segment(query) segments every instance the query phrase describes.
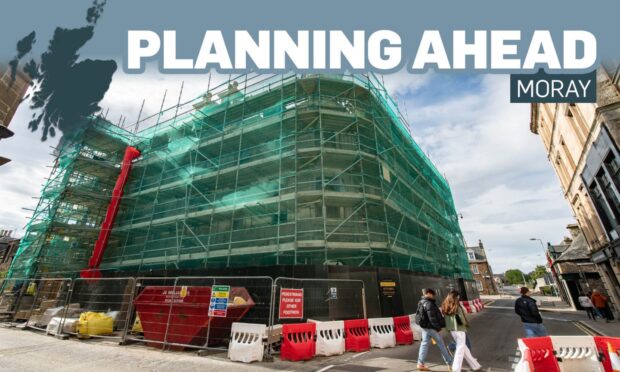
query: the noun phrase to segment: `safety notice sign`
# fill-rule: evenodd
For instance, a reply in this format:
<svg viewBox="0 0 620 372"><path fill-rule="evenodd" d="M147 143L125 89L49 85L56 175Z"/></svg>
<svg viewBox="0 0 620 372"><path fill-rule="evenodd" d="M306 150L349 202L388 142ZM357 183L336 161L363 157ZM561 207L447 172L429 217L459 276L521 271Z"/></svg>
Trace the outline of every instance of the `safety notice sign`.
<svg viewBox="0 0 620 372"><path fill-rule="evenodd" d="M280 291L279 314L279 319L299 319L303 318L303 301L304 297L303 293L303 289L293 289L281 288Z"/></svg>
<svg viewBox="0 0 620 372"><path fill-rule="evenodd" d="M227 310L230 291L230 286L226 285L212 285L212 290L209 308L208 315L212 317L227 317Z"/></svg>

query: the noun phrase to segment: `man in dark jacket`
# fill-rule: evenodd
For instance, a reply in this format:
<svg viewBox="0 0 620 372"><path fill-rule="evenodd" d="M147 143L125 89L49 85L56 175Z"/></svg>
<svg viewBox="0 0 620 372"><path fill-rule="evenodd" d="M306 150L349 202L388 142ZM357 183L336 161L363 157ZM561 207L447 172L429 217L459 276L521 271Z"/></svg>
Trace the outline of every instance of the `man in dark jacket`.
<svg viewBox="0 0 620 372"><path fill-rule="evenodd" d="M545 328L542 324L543 321L536 303L536 300L530 297L531 293L527 287L523 287L520 289L521 297L516 300L515 305L515 311L521 318L525 330L526 338L535 337L543 337L548 335Z"/></svg>
<svg viewBox="0 0 620 372"><path fill-rule="evenodd" d="M418 304L418 308L416 314L416 321L422 329L422 342L420 346L417 364L417 369L421 371L431 371L425 365L425 361L428 351L428 346L432 338L439 348L446 365L452 365L452 357L448 351L439 332L445 326L445 322L444 318L435 302L435 290L428 288L423 290L424 295Z"/></svg>

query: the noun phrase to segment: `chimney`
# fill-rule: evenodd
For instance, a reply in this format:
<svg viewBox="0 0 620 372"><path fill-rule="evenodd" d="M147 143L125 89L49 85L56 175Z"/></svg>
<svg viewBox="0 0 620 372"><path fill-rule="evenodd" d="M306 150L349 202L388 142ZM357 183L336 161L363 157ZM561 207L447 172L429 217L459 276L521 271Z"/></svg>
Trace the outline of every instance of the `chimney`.
<svg viewBox="0 0 620 372"><path fill-rule="evenodd" d="M484 249L484 247L482 242L479 238L479 240L478 244L480 249Z"/></svg>

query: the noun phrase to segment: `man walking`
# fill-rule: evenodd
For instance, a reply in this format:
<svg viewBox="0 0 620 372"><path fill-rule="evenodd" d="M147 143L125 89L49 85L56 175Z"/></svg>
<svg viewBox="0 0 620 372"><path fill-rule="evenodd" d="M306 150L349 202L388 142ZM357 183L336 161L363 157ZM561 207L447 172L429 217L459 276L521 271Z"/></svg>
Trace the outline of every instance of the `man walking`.
<svg viewBox="0 0 620 372"><path fill-rule="evenodd" d="M522 287L520 290L521 296L515 301L515 311L521 318L524 327L526 338L547 336L546 330L542 323L543 321L536 303L536 300L530 297L532 292L526 287Z"/></svg>
<svg viewBox="0 0 620 372"><path fill-rule="evenodd" d="M597 309L600 314L606 318L606 322L610 322L610 312L608 308L608 298L596 289L594 289L591 298L592 303Z"/></svg>
<svg viewBox="0 0 620 372"><path fill-rule="evenodd" d="M418 305L415 319L417 324L422 328L422 342L420 346L417 365L417 369L421 371L431 371L425 365L425 361L428 351L429 344L432 339L439 349L446 364L451 365L453 360L445 345L442 337L438 332L445 327L445 322L444 318L435 302L435 292L432 288L423 289L423 296Z"/></svg>

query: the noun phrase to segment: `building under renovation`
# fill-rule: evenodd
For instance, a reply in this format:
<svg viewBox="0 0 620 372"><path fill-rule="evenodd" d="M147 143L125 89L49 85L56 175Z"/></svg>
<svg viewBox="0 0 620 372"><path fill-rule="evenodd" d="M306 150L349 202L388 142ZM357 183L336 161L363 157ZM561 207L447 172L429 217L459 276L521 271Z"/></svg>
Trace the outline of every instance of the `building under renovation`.
<svg viewBox="0 0 620 372"><path fill-rule="evenodd" d="M64 141L10 271L12 277L101 275L105 276L138 275L243 274L362 278L366 282L396 281L396 308L415 306L418 290L432 282L436 289L452 285L473 296L475 291L449 185L413 140L407 124L375 75L286 75L244 75L208 90L205 95L170 108L136 124L145 129L128 131L98 116L82 132Z"/></svg>

